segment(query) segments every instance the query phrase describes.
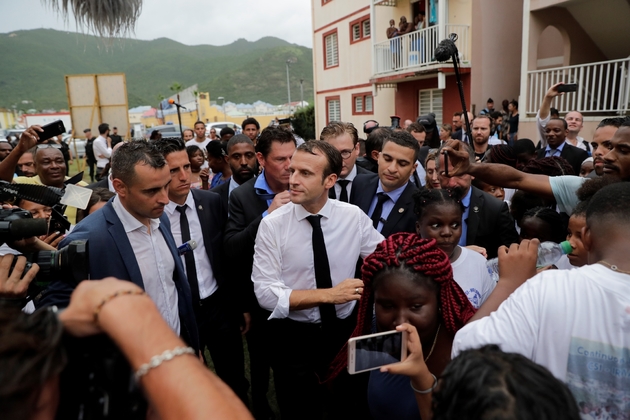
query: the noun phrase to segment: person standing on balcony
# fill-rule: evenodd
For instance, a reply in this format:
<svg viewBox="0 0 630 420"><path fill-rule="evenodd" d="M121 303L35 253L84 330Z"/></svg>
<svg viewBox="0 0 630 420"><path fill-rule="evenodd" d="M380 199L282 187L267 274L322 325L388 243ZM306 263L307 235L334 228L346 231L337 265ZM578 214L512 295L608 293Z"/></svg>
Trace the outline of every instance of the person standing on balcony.
<svg viewBox="0 0 630 420"><path fill-rule="evenodd" d="M400 66L398 65L400 45L400 40L397 38L399 34L398 29L395 25L395 20L390 18L389 25L390 25L386 32L387 38L390 39L390 50L392 54L393 58L393 68L395 69Z"/></svg>
<svg viewBox="0 0 630 420"><path fill-rule="evenodd" d="M550 87L544 97L537 115L537 126L540 136L540 144L541 148L547 148L547 143L545 129L549 120L555 118L551 114L551 103L555 97L562 95L562 93L558 92L558 87L565 83L561 82ZM583 138L578 135L583 127L583 115L577 111L571 111L566 114L565 119L568 126L568 132L566 138L566 142L585 151L590 155L591 148L588 142Z"/></svg>
<svg viewBox="0 0 630 420"><path fill-rule="evenodd" d="M406 17L402 16L400 19L399 24L399 28L398 30L399 36L402 35L412 32L414 29L413 25L408 22Z"/></svg>
<svg viewBox="0 0 630 420"><path fill-rule="evenodd" d="M412 50L418 52L419 57L418 62L422 63L426 61L424 55L424 36L419 34L414 37L415 38L412 42ZM422 10L414 19L414 31L421 31L426 28L426 23L425 14Z"/></svg>

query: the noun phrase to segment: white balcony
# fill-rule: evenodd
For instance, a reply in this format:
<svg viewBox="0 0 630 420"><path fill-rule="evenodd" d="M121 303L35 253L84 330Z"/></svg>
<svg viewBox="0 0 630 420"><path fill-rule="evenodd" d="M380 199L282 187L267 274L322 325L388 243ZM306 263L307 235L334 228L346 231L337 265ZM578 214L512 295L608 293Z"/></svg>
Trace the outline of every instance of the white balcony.
<svg viewBox="0 0 630 420"><path fill-rule="evenodd" d="M622 115L630 111L630 83L629 79L630 65L630 58L548 69L528 72L527 114L536 114L548 88L559 82L578 84L577 91L564 94L556 99L552 104L562 114L576 109L584 114L617 114Z"/></svg>
<svg viewBox="0 0 630 420"><path fill-rule="evenodd" d="M438 26L433 26L422 30L413 32L381 42L374 44L374 78L398 74L402 72L419 71L441 68L453 64L437 62L434 57L434 52L440 41L438 37ZM454 33L458 35L456 43L459 53L460 63L467 68L470 64L469 25L461 25L445 24L446 34Z"/></svg>

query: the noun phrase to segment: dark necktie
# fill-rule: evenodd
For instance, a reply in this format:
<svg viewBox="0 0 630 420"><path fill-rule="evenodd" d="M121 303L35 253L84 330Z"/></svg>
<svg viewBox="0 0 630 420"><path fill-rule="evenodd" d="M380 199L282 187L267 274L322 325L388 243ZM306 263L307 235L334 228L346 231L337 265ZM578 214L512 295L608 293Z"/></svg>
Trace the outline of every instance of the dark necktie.
<svg viewBox="0 0 630 420"><path fill-rule="evenodd" d="M311 215L306 218L312 226L312 242L316 283L318 289L323 289L332 288L332 283L328 258L323 234L320 223L321 215ZM330 325L337 319L335 306L332 304L319 304L322 326Z"/></svg>
<svg viewBox="0 0 630 420"><path fill-rule="evenodd" d="M336 182L340 185L341 189L339 200L347 203L349 202L348 198L347 185L351 182L348 180L339 180Z"/></svg>
<svg viewBox="0 0 630 420"><path fill-rule="evenodd" d="M190 284L193 301L193 307L198 306L200 299L199 288L194 255L192 251L189 251L184 254L185 258L186 272ZM186 214L187 204L175 207L180 214L180 223L182 243L185 243L191 240L189 224Z"/></svg>
<svg viewBox="0 0 630 420"><path fill-rule="evenodd" d="M386 202L389 198L389 196L383 192L379 192L381 193L377 193L377 203L371 218L373 222L373 227L378 230L378 225L381 220L382 211L384 202Z"/></svg>

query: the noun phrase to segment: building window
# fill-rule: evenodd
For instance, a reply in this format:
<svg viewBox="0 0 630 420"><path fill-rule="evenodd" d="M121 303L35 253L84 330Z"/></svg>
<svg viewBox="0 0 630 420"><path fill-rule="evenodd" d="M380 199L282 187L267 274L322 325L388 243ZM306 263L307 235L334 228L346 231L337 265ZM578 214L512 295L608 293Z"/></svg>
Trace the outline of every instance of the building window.
<svg viewBox="0 0 630 420"><path fill-rule="evenodd" d="M353 106L353 115L360 115L373 114L373 97L371 92L366 92L362 93L352 94Z"/></svg>
<svg viewBox="0 0 630 420"><path fill-rule="evenodd" d="M351 44L370 38L370 23L369 14L358 19L354 20L350 23L350 36Z"/></svg>
<svg viewBox="0 0 630 420"><path fill-rule="evenodd" d="M426 115L430 113L434 113L436 122L439 125L443 123L443 107L442 90L438 89L432 89L428 90L419 90L419 115Z"/></svg>
<svg viewBox="0 0 630 420"><path fill-rule="evenodd" d="M341 121L340 104L340 96L335 96L333 97L326 97L326 110L327 114L326 123L328 124L332 121Z"/></svg>
<svg viewBox="0 0 630 420"><path fill-rule="evenodd" d="M357 41L361 39L361 25L357 23L352 26L352 39L353 41Z"/></svg>
<svg viewBox="0 0 630 420"><path fill-rule="evenodd" d="M336 30L323 34L324 44L324 68L327 69L333 67L339 66L338 57L338 43L337 30Z"/></svg>

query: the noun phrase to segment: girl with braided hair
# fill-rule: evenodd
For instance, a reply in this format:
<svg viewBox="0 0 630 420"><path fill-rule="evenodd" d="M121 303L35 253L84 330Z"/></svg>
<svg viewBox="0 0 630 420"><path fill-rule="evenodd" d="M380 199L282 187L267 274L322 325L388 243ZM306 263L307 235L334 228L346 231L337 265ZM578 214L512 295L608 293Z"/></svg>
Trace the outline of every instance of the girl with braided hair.
<svg viewBox="0 0 630 420"><path fill-rule="evenodd" d="M535 207L525 212L521 221L521 228L520 235L521 239L531 239L536 238L543 242L549 241L559 243L565 240L566 236L568 220L553 209L546 207Z"/></svg>
<svg viewBox="0 0 630 420"><path fill-rule="evenodd" d="M389 237L376 248L375 252L366 258L362 267L362 278L364 282L364 297L359 304L357 324L353 336L393 330L402 325L410 330L416 355L420 353L425 355L422 359L432 374L439 375L449 362L453 336L474 314L475 310L460 287L454 280L448 256L438 247L435 240L427 240L410 233L397 233ZM376 419L392 419L420 418L420 412L408 377L376 371L371 371L368 389L368 399L372 416ZM347 350L345 346L331 365L331 377L338 375L347 365ZM422 382L415 387L423 387Z"/></svg>
<svg viewBox="0 0 630 420"><path fill-rule="evenodd" d="M439 248L446 253L449 258L453 271L454 280L459 284L473 306L478 309L493 291L495 284L488 272L486 265L486 259L479 253L467 248L458 245L462 234L462 219L464 210L458 190L420 190L414 194L415 207L414 209L417 217L416 228L416 233L424 239L435 239Z"/></svg>
<svg viewBox="0 0 630 420"><path fill-rule="evenodd" d="M568 217L560 214L551 208L545 207L536 207L526 211L521 221L521 226L520 235L521 239L537 239L541 242L550 242L559 243L565 241L567 236L568 222ZM563 255L551 268L570 269L574 268L567 255Z"/></svg>

